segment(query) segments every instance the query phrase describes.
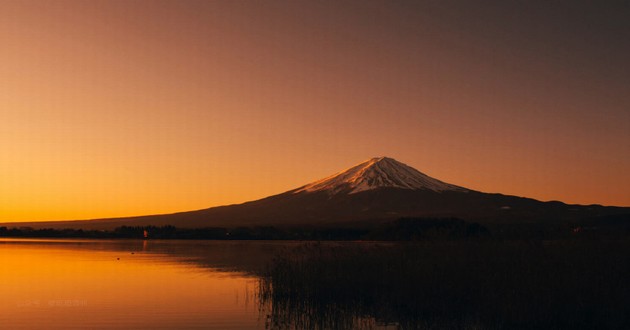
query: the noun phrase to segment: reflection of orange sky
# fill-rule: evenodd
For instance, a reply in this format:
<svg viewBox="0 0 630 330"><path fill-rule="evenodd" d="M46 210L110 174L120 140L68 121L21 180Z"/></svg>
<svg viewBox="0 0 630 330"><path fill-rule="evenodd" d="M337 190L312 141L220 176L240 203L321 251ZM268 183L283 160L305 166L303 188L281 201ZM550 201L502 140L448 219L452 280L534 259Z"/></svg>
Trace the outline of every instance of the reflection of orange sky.
<svg viewBox="0 0 630 330"><path fill-rule="evenodd" d="M8 242L0 245L3 267L0 267L0 278L3 283L3 298L0 302L0 321L8 328L49 328L52 324L56 328L110 328L123 326L127 328L190 328L220 324L239 324L246 328L253 328L260 323L257 306L250 299L256 288L256 279L210 269L199 268L194 265L176 262L167 256L138 253L133 255L126 251L93 250L88 247L73 244L68 247L58 243L25 245Z"/></svg>
<svg viewBox="0 0 630 330"><path fill-rule="evenodd" d="M570 202L630 205L630 140L628 98L623 70L610 70L625 53L613 51L607 61L587 62L599 54L580 52L580 44L565 43L553 54L543 37L522 38L522 44L515 44L498 29L468 29L461 17L447 15L441 20L393 6L366 3L358 8L329 4L206 2L111 2L57 1L23 2L1 2L0 8L0 221L79 219L173 212L246 201L289 190L375 156L388 155L439 179L473 189ZM494 25L510 30L504 21Z"/></svg>

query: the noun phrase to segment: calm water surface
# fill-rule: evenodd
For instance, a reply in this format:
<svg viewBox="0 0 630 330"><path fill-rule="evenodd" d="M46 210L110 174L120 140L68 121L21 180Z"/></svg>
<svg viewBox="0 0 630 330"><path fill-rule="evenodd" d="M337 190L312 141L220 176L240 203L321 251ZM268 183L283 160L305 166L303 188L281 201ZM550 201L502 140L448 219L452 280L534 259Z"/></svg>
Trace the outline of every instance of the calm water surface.
<svg viewBox="0 0 630 330"><path fill-rule="evenodd" d="M134 329L353 329L357 328L452 329L630 329L629 249L627 240L561 240L552 242L454 241L419 242L411 244L364 242L335 242L317 243L248 241L58 240L0 239L0 329L94 329L111 328Z"/></svg>
<svg viewBox="0 0 630 330"><path fill-rule="evenodd" d="M229 328L250 329L265 328L267 320L257 298L258 280L256 274L277 251L298 244L291 242L182 241L88 240L1 239L0 244L0 295L0 323L2 328L141 328Z"/></svg>

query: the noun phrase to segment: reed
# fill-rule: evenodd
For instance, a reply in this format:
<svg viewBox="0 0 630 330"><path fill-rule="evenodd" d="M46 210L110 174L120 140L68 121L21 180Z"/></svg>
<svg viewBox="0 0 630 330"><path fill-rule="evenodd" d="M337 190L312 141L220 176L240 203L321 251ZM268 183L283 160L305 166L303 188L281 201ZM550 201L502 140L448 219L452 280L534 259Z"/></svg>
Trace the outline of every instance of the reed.
<svg viewBox="0 0 630 330"><path fill-rule="evenodd" d="M373 243L353 244L331 243L309 243L284 252L271 263L261 281L260 296L273 328L328 329L370 328L376 325L393 325L398 328L497 329L595 329L630 329L630 242L626 240L604 240L506 241L478 240L474 241L430 241L411 243Z"/></svg>

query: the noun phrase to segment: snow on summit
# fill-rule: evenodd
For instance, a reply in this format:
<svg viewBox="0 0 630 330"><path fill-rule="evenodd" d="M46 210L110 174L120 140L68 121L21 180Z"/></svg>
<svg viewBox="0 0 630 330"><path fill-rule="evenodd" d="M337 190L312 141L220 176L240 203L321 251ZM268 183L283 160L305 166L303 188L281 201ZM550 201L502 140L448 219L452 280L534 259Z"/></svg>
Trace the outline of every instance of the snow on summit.
<svg viewBox="0 0 630 330"><path fill-rule="evenodd" d="M351 194L383 187L397 188L415 190L429 190L437 192L448 191L467 191L467 189L440 181L430 177L409 166L388 157L377 157L359 164L344 171L318 181L313 182L294 191L294 193L304 192L327 191L330 193L347 192Z"/></svg>

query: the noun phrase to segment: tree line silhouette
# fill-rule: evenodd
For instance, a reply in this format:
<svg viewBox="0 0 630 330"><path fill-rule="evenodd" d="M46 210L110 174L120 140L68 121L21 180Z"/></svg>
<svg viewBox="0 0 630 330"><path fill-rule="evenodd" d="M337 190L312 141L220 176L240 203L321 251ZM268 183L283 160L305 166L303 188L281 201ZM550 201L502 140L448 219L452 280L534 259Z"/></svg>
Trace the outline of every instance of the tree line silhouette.
<svg viewBox="0 0 630 330"><path fill-rule="evenodd" d="M630 236L630 223L628 215L595 218L571 223L556 222L540 223L497 223L484 225L455 218L402 218L377 225L363 225L296 226L290 227L270 226L234 227L178 228L172 225L162 226L123 226L110 230L56 229L36 229L28 227L18 227L14 228L0 227L0 237L65 238L98 238L103 239L114 238L137 239L198 239L221 240L371 240L400 241L472 239L483 238L508 239L537 239L541 240L572 237Z"/></svg>
<svg viewBox="0 0 630 330"><path fill-rule="evenodd" d="M374 228L334 227L286 227L264 226L227 228L219 227L197 228L179 228L170 225L164 226L122 226L109 231L103 230L61 229L36 229L28 227L10 228L0 226L0 237L68 238L113 238L184 239L241 240L407 240L453 238L482 237L488 235L488 230L481 225L474 223L469 223L459 219L441 219L403 218Z"/></svg>

